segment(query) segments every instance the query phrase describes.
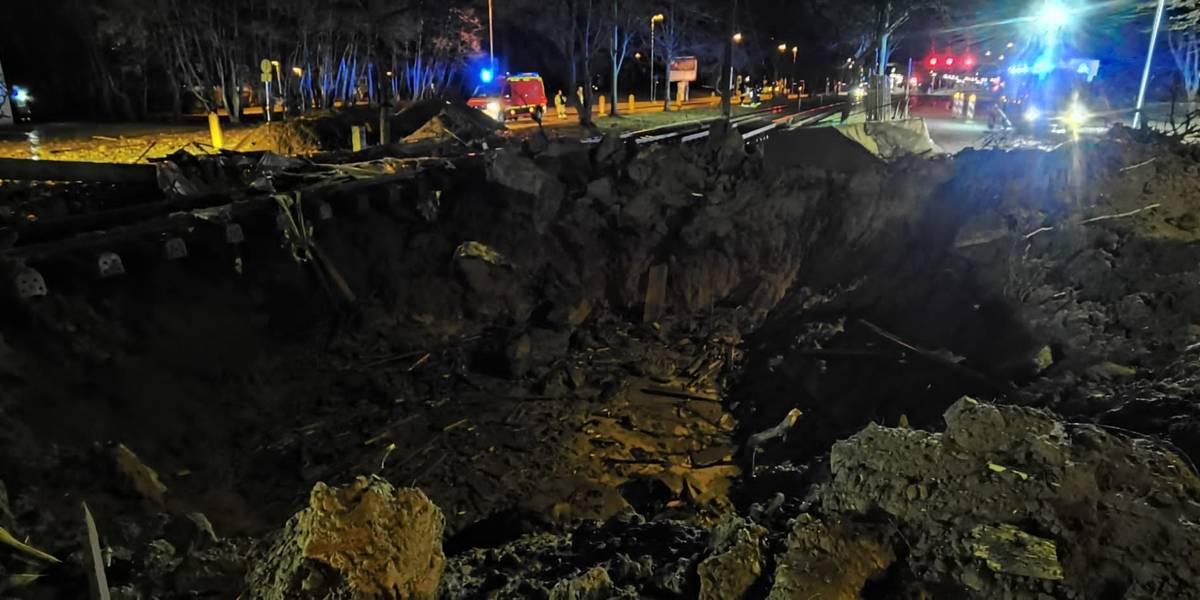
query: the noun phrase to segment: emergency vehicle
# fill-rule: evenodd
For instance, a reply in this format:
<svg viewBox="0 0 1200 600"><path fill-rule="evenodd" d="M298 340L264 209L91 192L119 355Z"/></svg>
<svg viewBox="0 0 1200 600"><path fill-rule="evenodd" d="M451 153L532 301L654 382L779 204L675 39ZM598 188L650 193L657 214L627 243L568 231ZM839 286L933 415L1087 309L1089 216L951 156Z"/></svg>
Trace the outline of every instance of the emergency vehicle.
<svg viewBox="0 0 1200 600"><path fill-rule="evenodd" d="M1087 126L1102 121L1092 111L1106 108L1106 102L1092 84L1099 69L1099 60L1073 59L1054 64L1037 65L1033 68L1020 64L1008 68L1007 90L999 105L1017 131L1034 135L1055 132L1076 132Z"/></svg>
<svg viewBox="0 0 1200 600"><path fill-rule="evenodd" d="M490 92L476 96L467 101L469 106L482 110L490 116L499 121L515 120L524 114L540 120L547 108L548 102L541 76L536 73L519 73L502 75Z"/></svg>

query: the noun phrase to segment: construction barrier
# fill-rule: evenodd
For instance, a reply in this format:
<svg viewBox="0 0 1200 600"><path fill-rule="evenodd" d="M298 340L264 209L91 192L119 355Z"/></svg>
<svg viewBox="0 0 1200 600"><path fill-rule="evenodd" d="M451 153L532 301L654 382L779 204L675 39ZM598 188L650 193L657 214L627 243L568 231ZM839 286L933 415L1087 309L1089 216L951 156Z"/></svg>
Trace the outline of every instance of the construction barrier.
<svg viewBox="0 0 1200 600"><path fill-rule="evenodd" d="M963 117L965 112L965 95L959 91L953 94L952 107L952 112L957 117Z"/></svg>
<svg viewBox="0 0 1200 600"><path fill-rule="evenodd" d="M977 97L975 94L971 94L967 100L966 107L965 111L967 120L970 121L974 120L976 109L976 103Z"/></svg>

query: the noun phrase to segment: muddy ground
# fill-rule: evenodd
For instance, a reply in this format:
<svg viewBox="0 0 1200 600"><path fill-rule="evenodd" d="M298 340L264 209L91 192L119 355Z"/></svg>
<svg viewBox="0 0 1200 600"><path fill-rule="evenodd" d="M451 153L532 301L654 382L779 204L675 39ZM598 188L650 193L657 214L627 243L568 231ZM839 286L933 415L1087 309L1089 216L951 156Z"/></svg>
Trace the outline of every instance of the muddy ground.
<svg viewBox="0 0 1200 600"><path fill-rule="evenodd" d="M25 598L81 598L101 565L113 598L994 598L1198 598L1200 412L1196 402L1200 257L1200 152L1151 135L1118 128L1104 139L1042 150L986 151L869 165L854 174L775 166L771 156L719 131L698 146L637 148L612 138L592 147L539 141L407 167L329 172L291 164L270 178L272 193L302 197L314 232L300 241L280 233L275 211L239 213L245 240L230 244L219 218L186 229L187 258L165 261L157 233L104 246L124 258L124 274L99 278L92 247L6 264L9 278L33 266L46 280L46 297L5 296L0 315L0 527L60 563L13 543L0 546L0 595ZM40 210L61 218L77 205L47 200L74 187L11 194L3 217L19 251L36 238ZM244 169L188 166L190 182L252 203L270 197ZM95 550L84 528L83 501L95 519Z"/></svg>

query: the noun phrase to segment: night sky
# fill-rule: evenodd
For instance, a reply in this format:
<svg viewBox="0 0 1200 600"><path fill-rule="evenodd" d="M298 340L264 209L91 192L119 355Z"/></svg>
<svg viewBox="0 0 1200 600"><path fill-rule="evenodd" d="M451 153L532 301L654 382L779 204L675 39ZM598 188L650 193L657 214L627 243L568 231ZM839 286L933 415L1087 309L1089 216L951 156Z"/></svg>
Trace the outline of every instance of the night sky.
<svg viewBox="0 0 1200 600"><path fill-rule="evenodd" d="M94 100L105 85L96 61L108 60L92 11L99 7L158 0L44 0L40 1L8 0L0 27L0 58L10 85L25 85L37 99L37 111L45 118L105 118L104 111ZM849 22L849 0L740 0L737 28L745 34L745 42L736 49L735 60L737 71L753 73L756 77L771 76L777 68L784 77L794 69L797 78L809 80L811 89L833 74L853 49L854 23ZM1010 22L1025 10L1024 4L997 0L971 0L953 3L953 9L920 13L905 27L895 41L894 64L904 65L910 56L919 61L934 52L982 54L986 48L1002 48L1003 40L1021 35L1023 24ZM539 3L522 0L495 0L496 52L512 71L541 70L550 87L564 85L565 59L555 48L543 19L532 18L531 11ZM1136 76L1145 53L1148 19L1110 13L1090 15L1091 23L1074 31L1072 42L1080 53L1103 59L1105 81L1127 88ZM720 60L720 35L729 4L724 0L694 0L679 3L710 16L708 43L697 47L702 73ZM160 67L149 67L135 95L146 94L146 105L160 113L166 101ZM631 57L622 78L623 84L645 93L647 65L645 55L640 62ZM1157 83L1170 81L1172 64L1164 43L1156 67ZM483 40L486 44L486 1L460 1L484 19ZM790 53L781 57L776 48L781 43L800 48L793 67ZM608 56L603 53L593 60L595 72L608 73ZM634 41L633 50L649 54L647 34ZM644 10L648 13L661 3L645 2ZM346 0L370 4L373 0Z"/></svg>

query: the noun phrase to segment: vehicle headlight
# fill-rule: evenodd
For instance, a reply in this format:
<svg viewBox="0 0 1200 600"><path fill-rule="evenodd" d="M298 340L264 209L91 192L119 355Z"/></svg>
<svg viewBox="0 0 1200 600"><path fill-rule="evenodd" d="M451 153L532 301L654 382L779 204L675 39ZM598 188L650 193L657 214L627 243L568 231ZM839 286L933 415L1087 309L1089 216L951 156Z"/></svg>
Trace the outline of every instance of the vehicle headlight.
<svg viewBox="0 0 1200 600"><path fill-rule="evenodd" d="M1038 120L1042 117L1041 112L1038 108L1034 107L1029 107L1024 114L1024 119L1028 122L1033 122Z"/></svg>
<svg viewBox="0 0 1200 600"><path fill-rule="evenodd" d="M1088 112L1082 104L1074 103L1063 116L1063 120L1067 127L1073 129L1079 129L1088 120L1089 116Z"/></svg>
<svg viewBox="0 0 1200 600"><path fill-rule="evenodd" d="M487 112L492 115L498 116L500 112L500 103L496 101L489 101L486 106Z"/></svg>

